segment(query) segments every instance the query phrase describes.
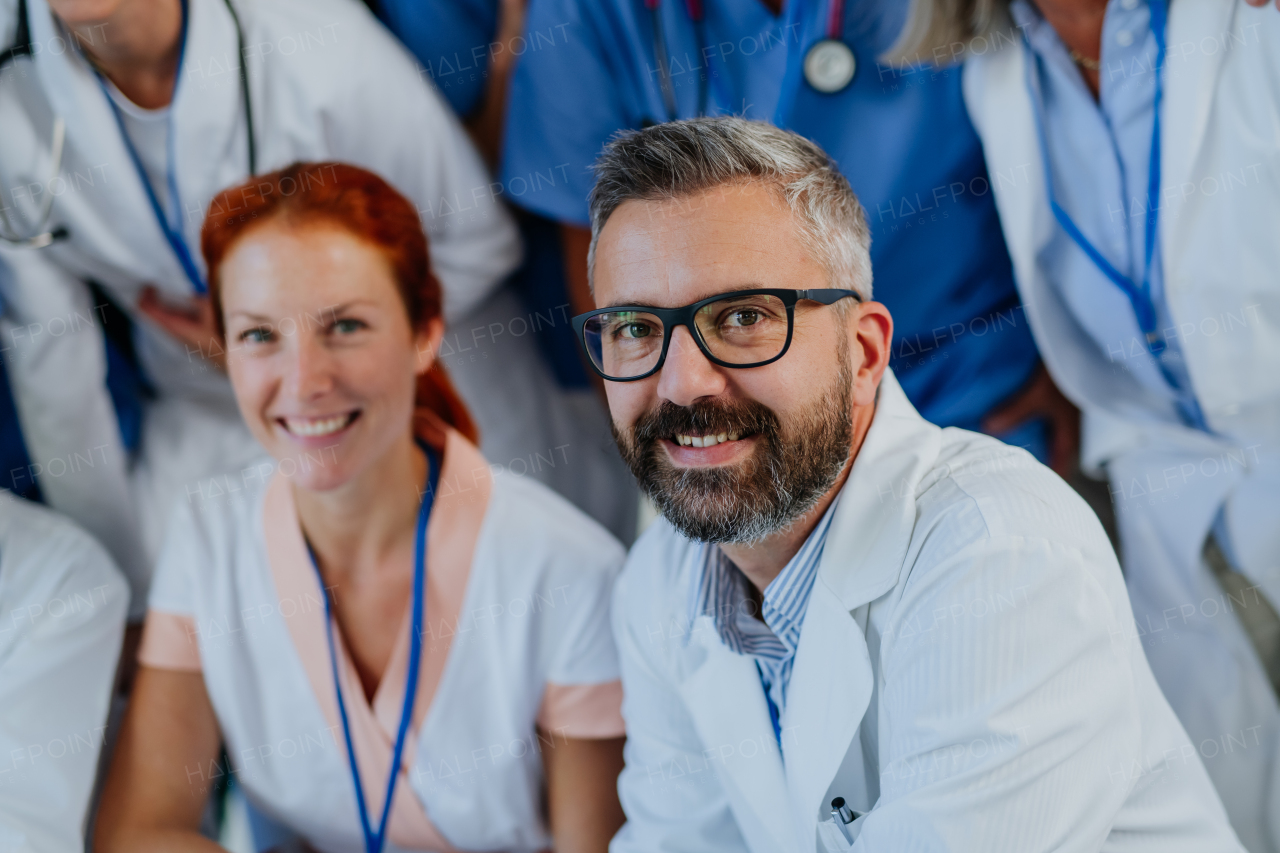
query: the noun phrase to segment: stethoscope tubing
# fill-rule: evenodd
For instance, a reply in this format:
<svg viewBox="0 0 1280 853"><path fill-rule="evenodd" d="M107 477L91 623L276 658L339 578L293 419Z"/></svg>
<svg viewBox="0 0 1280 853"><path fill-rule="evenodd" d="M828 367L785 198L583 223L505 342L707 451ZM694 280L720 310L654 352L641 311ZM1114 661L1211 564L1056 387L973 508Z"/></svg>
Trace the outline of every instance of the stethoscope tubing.
<svg viewBox="0 0 1280 853"><path fill-rule="evenodd" d="M10 218L7 206L0 202L0 241L21 248L44 248L69 236L68 230L62 226L50 228L54 196L49 192L44 198L33 229L25 237ZM247 157L250 176L257 174L257 152L251 92L245 57L245 36L241 20L231 0L223 0L236 26L239 72L246 130ZM29 13L26 0L18 0L14 43L0 53L0 70L20 58L34 56L30 31ZM66 125L64 117L56 115L50 149L52 165L51 179L60 173L65 147ZM186 271L187 264L181 253L176 249ZM0 193L8 194L6 189L0 184ZM169 229L165 227L166 237Z"/></svg>
<svg viewBox="0 0 1280 853"><path fill-rule="evenodd" d="M668 121L680 118L670 69L670 52L661 13L661 0L644 0L644 4L650 15L653 34L653 50L658 69L659 86ZM825 40L842 42L844 11L844 0L829 0L825 25ZM705 11L700 0L684 0L686 14L696 31L699 45L705 45ZM784 92L779 102L775 122L780 125L794 98L795 76L790 61L783 86ZM697 115L706 115L709 101L709 70L705 68L699 79ZM787 15L803 0L787 0Z"/></svg>

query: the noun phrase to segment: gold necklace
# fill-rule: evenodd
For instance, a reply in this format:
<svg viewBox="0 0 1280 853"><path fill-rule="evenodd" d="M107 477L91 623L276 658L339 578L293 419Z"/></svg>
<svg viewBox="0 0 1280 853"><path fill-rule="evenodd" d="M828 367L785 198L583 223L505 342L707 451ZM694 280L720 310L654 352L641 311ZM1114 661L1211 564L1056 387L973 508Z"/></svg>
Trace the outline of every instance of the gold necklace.
<svg viewBox="0 0 1280 853"><path fill-rule="evenodd" d="M1096 72L1100 72L1100 61L1085 56L1073 49L1069 49L1070 56L1075 63L1088 70Z"/></svg>

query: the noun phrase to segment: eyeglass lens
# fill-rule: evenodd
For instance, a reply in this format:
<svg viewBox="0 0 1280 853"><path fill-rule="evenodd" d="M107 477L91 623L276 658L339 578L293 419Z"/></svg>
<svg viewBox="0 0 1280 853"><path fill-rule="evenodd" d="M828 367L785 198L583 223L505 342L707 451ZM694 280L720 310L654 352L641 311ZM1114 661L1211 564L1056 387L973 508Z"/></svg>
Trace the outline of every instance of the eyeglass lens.
<svg viewBox="0 0 1280 853"><path fill-rule="evenodd" d="M786 344L790 319L784 302L776 296L756 294L719 300L708 304L697 310L694 323L698 337L715 358L729 365L747 365L767 361L779 355ZM622 310L593 315L583 327L586 349L595 365L606 376L617 380L639 377L653 370L661 357L665 336L670 333L656 314L638 310Z"/></svg>

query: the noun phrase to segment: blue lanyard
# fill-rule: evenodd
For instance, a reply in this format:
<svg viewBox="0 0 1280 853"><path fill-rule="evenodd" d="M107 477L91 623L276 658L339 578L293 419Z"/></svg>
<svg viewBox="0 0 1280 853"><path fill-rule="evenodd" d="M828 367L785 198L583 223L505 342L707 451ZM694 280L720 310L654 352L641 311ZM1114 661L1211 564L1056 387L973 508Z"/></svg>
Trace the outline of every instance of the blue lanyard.
<svg viewBox="0 0 1280 853"><path fill-rule="evenodd" d="M127 131L119 108L111 97L104 79L95 66L94 73L112 111L123 141L146 193L155 218L184 272L197 294L204 295L207 291L207 285L195 262L182 230L182 210L174 168L175 154L175 133L173 123L173 106L169 106L167 142L166 182L171 208L176 214L176 222L165 212L147 174L137 150ZM180 83L187 38L189 15L187 0L182 0L182 28L180 36L181 43L174 90Z"/></svg>
<svg viewBox="0 0 1280 853"><path fill-rule="evenodd" d="M428 484L419 509L415 539L414 573L409 660L404 699L382 813L376 834L372 829L354 749L348 716L340 684L333 628L332 609L314 553L308 544L308 553L315 568L325 602L327 636L334 684L365 843L366 853L381 853L386 843L386 831L402 758L404 745L413 713L421 652L425 591L425 558L426 530L439 480L440 460L438 455L419 441L428 461Z"/></svg>
<svg viewBox="0 0 1280 853"><path fill-rule="evenodd" d="M1178 385L1160 357L1168 346L1158 329L1158 317L1151 291L1151 269L1156 246L1161 167L1160 120L1162 93L1162 74L1166 50L1165 35L1167 12L1164 0L1150 0L1150 24L1157 46L1153 125L1148 178L1143 272L1140 284L1116 269L1088 239L1070 216L1058 203L1053 186L1051 161L1049 156L1042 101L1035 76L1042 74L1041 59L1032 48L1024 31L1023 40L1030 60L1027 64L1027 84L1032 103L1050 207L1055 218L1063 230L1099 270L1128 297L1148 347L1166 380L1177 391Z"/></svg>
<svg viewBox="0 0 1280 853"><path fill-rule="evenodd" d="M781 738L780 715L779 710L776 704L773 700L768 686L766 683L763 670L757 660L756 665L761 685L768 708L772 729L781 754L782 749Z"/></svg>

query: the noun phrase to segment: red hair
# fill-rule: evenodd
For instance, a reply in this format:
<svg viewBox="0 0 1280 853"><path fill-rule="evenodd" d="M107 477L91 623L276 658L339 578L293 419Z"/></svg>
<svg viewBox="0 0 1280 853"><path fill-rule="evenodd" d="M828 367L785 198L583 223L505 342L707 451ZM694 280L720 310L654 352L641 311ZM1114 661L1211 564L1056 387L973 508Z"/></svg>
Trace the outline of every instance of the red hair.
<svg viewBox="0 0 1280 853"><path fill-rule="evenodd" d="M226 340L221 298L220 266L233 246L253 228L276 219L295 226L311 222L322 222L340 227L378 249L389 263L412 328L418 330L442 314L441 286L431 270L427 240L415 206L381 177L367 170L340 162L296 163L278 171L254 177L217 195L212 201L202 228L201 247L208 269L209 293L219 338ZM476 444L479 433L468 410L437 360L418 380L415 402L418 411L428 410Z"/></svg>

